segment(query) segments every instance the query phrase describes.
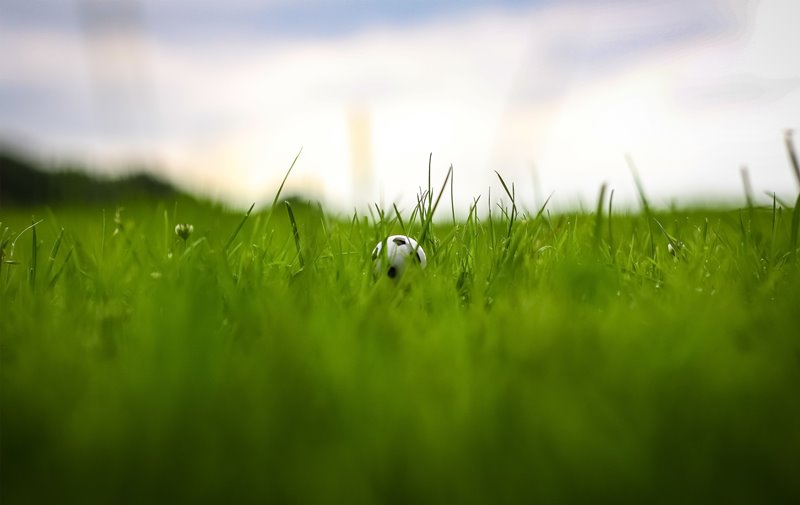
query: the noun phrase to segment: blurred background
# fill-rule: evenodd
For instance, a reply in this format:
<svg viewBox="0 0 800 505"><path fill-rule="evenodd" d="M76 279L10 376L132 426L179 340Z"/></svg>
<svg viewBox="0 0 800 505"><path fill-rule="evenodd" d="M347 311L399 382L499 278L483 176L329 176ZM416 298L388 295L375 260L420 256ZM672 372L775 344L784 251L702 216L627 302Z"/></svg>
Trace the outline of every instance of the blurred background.
<svg viewBox="0 0 800 505"><path fill-rule="evenodd" d="M785 130L800 127L800 2L793 0L530 0L360 1L344 0L0 0L0 147L29 155L48 165L66 159L94 173L116 175L142 169L188 191L239 206L269 202L296 153L304 148L286 189L345 212L374 201L410 209L420 186L427 185L428 153L433 152L433 183L440 184L451 162L455 169L455 208L465 211L473 198L498 185L494 169L515 185L523 205L533 209L552 193L556 208L591 207L603 181L615 190L615 203L634 205L636 192L624 155L632 156L651 197L659 205L742 200L741 168L746 166L756 198L766 203L768 190L790 199L797 189L783 143Z"/></svg>

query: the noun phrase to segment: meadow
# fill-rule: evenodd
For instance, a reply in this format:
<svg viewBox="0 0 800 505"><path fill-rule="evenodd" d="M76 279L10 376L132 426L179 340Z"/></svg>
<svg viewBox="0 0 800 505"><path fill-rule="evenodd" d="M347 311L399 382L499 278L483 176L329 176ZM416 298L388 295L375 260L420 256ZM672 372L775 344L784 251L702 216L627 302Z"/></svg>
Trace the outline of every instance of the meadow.
<svg viewBox="0 0 800 505"><path fill-rule="evenodd" d="M800 275L797 203L780 201L723 209L654 209L644 197L641 211L615 210L611 193L602 188L593 211L554 214L544 207L527 211L515 206L513 185L499 178L501 194L481 197L460 219L450 205L446 183L423 191L415 208L376 207L366 213L340 217L293 198L247 214L186 197L0 208L0 502L5 503L592 503L800 503ZM428 269L410 269L399 281L373 275L371 252L376 243L394 232L418 238L428 256ZM180 238L174 228L191 223L194 232Z"/></svg>

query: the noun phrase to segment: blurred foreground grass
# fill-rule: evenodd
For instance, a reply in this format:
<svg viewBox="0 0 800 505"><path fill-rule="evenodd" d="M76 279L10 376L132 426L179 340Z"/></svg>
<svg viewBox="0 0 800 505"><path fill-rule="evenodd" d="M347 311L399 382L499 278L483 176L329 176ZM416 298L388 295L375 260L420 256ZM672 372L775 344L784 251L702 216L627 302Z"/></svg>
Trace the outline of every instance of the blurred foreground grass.
<svg viewBox="0 0 800 505"><path fill-rule="evenodd" d="M677 211L652 214L590 213L559 215L518 213L511 205L487 218L422 230L433 200L422 197L422 213L375 212L372 217L333 218L317 207L294 204L299 252L284 207L252 213L235 235L243 215L187 200L176 203L120 202L123 210L63 205L53 209L1 209L4 263L0 269L0 494L3 503L169 503L173 502L406 503L634 502L641 503L799 503L800 435L800 280L797 256L797 223L785 205L729 211ZM372 279L371 249L384 236L404 230L423 241L430 264L425 272L412 271L399 283ZM192 223L195 232L184 242L173 232L177 223Z"/></svg>

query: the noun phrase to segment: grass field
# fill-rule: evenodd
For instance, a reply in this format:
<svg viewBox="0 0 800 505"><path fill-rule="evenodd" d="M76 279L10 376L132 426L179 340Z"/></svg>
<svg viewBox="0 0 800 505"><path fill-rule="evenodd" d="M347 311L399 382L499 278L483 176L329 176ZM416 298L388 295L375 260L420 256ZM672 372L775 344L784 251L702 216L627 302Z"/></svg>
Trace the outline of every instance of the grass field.
<svg viewBox="0 0 800 505"><path fill-rule="evenodd" d="M515 209L509 195L486 216L487 197L476 202L482 213L453 223L446 190L430 226L439 189L422 196L418 209L377 209L365 216L336 217L295 201L248 215L191 200L121 201L112 208L90 205L0 209L3 261L0 271L0 500L3 504L54 503L593 503L800 503L800 275L797 238L799 212L793 202L730 210L614 211L605 192L594 212L559 214ZM398 282L372 276L371 248L388 234L404 232L421 240L430 262L426 271L411 270ZM194 231L185 242L173 231L177 223L192 223Z"/></svg>

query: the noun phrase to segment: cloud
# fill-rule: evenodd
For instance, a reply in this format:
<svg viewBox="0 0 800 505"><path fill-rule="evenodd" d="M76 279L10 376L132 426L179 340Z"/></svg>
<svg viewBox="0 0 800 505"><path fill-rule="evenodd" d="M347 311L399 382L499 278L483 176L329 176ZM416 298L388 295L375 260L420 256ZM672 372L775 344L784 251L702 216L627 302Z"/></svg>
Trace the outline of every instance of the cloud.
<svg viewBox="0 0 800 505"><path fill-rule="evenodd" d="M267 199L301 145L305 149L292 180L342 208L380 197L410 205L418 186L427 180L427 154L433 150L436 173L442 175L451 161L456 167L456 198L463 207L492 183L495 168L518 184L521 196L533 203L531 166L537 166L544 193L555 189L557 202L589 201L605 179L616 188L618 201L635 201L623 156L631 151L657 199L679 194L738 194L738 169L742 162L759 166L753 183L775 189L787 186L779 140L783 127L793 126L790 112L798 109L798 64L774 49L798 41L787 12L796 9L791 1L756 4L738 0L664 2L576 2L528 7L482 7L478 5L450 16L427 15L416 21L387 26L366 21L359 29L332 37L278 37L247 29L232 37L189 40L122 32L87 38L79 32L37 29L22 25L0 33L1 107L12 112L0 118L0 132L25 136L49 148L114 161L133 155L157 158L172 178L193 189L238 202ZM354 110L370 113L374 184L368 194L354 193L348 124ZM190 8L190 2L169 3L176 12ZM236 0L243 10L260 8L245 0ZM197 2L196 9L217 9L208 2Z"/></svg>
<svg viewBox="0 0 800 505"><path fill-rule="evenodd" d="M370 27L408 26L434 19L452 18L480 9L501 7L506 9L525 8L535 5L552 3L552 0L442 0L435 2L424 0L362 0L355 2L348 0L231 0L224 2L213 0L172 0L165 2L158 0L4 0L4 17L0 21L0 26L23 26L33 29L68 32L83 29L123 28L132 25L146 26L152 35L162 40L207 40L209 36L235 37L254 34L266 40L275 40L281 38L328 38L351 34Z"/></svg>

